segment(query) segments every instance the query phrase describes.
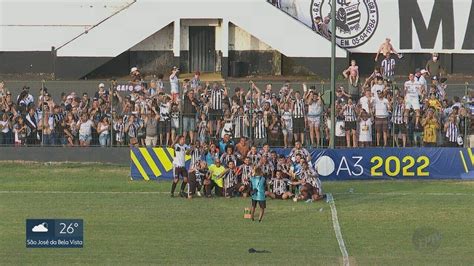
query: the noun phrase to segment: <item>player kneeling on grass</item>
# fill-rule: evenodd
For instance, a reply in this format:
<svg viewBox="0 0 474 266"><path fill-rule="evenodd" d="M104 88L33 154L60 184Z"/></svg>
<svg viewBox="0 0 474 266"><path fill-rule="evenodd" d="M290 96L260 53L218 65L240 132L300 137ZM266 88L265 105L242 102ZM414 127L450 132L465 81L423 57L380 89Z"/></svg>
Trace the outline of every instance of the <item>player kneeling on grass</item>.
<svg viewBox="0 0 474 266"><path fill-rule="evenodd" d="M237 190L237 170L238 170L235 165L235 162L231 160L232 161L228 161L228 168L217 178L219 179L223 179L224 187L224 195L227 199L233 196L235 191Z"/></svg>
<svg viewBox="0 0 474 266"><path fill-rule="evenodd" d="M185 167L185 157L187 153L188 155L191 147L185 144L185 140L184 136L179 136L175 141L172 146L173 146L175 151L175 155L173 161L173 181L171 191L171 197L174 197L174 192L179 181L180 175L183 179L180 190L180 197L184 197L188 196L184 193L184 190L188 181L188 174Z"/></svg>
<svg viewBox="0 0 474 266"><path fill-rule="evenodd" d="M321 183L315 170L314 170L309 167L307 162L302 160L301 163L301 169L294 174L298 177L298 181L291 182L294 185L299 185L299 189L300 193L296 198L298 200L303 200L314 201L322 199L323 197L321 186Z"/></svg>
<svg viewBox="0 0 474 266"><path fill-rule="evenodd" d="M240 178L239 186L238 190L242 195L244 198L248 197L248 196L250 192L250 179L253 173L253 167L251 163L251 159L248 157L246 157L243 164L238 167L239 169L238 174L239 172Z"/></svg>
<svg viewBox="0 0 474 266"><path fill-rule="evenodd" d="M277 170L275 174L275 178L272 178L269 183L270 189L271 190L266 192L266 195L273 199L281 199L285 200L290 198L294 195L289 191L288 192L288 188L290 181L289 179L283 178L283 174L281 170Z"/></svg>
<svg viewBox="0 0 474 266"><path fill-rule="evenodd" d="M257 203L259 204L260 208L259 222L261 222L263 218L266 205L265 191L266 181L264 176L260 167L256 167L254 170L253 175L250 179L251 187L251 192L252 202L251 213L252 221L254 221L254 216Z"/></svg>
<svg viewBox="0 0 474 266"><path fill-rule="evenodd" d="M209 199L212 195L211 195L213 188L214 190L215 196L222 196L223 190L223 179L218 177L220 177L222 173L224 173L226 169L221 164L221 162L219 158L214 159L214 164L209 165L209 171L207 175L206 179L204 183L206 195Z"/></svg>
<svg viewBox="0 0 474 266"><path fill-rule="evenodd" d="M208 169L206 161L198 161L200 162L196 164L196 166L191 168L189 172L190 195L189 196L191 199L196 193L200 198L201 194L201 190L204 184L205 185L206 185L206 177L208 174ZM207 182L208 186L210 182Z"/></svg>

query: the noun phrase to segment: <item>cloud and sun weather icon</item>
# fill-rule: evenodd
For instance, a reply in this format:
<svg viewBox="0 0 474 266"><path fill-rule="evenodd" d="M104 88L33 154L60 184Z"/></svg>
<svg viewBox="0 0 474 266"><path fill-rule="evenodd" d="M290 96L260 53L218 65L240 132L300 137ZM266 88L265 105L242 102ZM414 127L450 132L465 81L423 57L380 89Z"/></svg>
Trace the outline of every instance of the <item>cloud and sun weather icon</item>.
<svg viewBox="0 0 474 266"><path fill-rule="evenodd" d="M45 222L42 223L37 225L33 227L31 231L35 233L44 233L48 232L48 224Z"/></svg>
<svg viewBox="0 0 474 266"><path fill-rule="evenodd" d="M26 219L26 248L82 248L84 244L84 225L82 219Z"/></svg>

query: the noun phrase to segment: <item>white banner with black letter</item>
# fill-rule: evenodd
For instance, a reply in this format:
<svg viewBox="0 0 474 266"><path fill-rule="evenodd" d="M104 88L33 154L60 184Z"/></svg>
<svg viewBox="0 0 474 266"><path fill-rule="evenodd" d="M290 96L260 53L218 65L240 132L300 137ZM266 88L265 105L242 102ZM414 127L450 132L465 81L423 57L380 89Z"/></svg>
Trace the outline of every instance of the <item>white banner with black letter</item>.
<svg viewBox="0 0 474 266"><path fill-rule="evenodd" d="M338 45L352 52L367 53L375 53L386 38L391 38L394 48L404 53L422 53L431 52L454 53L474 53L474 3L470 0L341 0L336 0L336 33ZM323 34L330 26L331 0L280 0L280 8L303 23ZM316 18L320 19L318 25L314 25Z"/></svg>

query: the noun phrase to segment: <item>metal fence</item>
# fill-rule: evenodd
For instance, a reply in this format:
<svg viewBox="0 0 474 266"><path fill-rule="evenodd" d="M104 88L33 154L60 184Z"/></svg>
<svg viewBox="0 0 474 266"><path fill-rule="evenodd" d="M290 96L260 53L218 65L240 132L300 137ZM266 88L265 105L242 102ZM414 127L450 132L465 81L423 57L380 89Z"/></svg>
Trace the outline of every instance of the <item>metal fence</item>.
<svg viewBox="0 0 474 266"><path fill-rule="evenodd" d="M100 81L6 81L8 89L17 96L23 86L29 86L31 94L38 98L40 88L46 88L56 101L60 101L61 92L68 93L74 91L79 94L86 93L93 95L97 90L97 86ZM329 129L327 111L331 102L330 89L329 83L306 81L307 87L321 93L324 104L324 114L307 120L319 120L319 123L313 122L306 123L303 132L306 147L329 147ZM120 130L112 123L106 136L98 133L96 129L92 129L90 145L95 146L113 147L121 146L126 147L136 142L141 146L145 146L145 132L144 127L140 128L136 137L132 139L126 134L120 137ZM265 139L256 141L256 132L254 121L258 115L254 110L249 110L247 117L247 125L244 131L238 137L243 136L259 144L267 143L276 147L291 146L295 135L282 129L276 131L268 130ZM29 141L24 139L28 146L79 146L79 138L77 134L54 133L45 135L43 131L38 131L37 138ZM181 111L176 122L172 120L165 123L158 123L158 145L163 146L171 143L175 136L183 134L183 115ZM406 129L406 140L407 146L422 146L423 133L415 130L414 126L408 125ZM456 96L461 97L468 94L470 90L470 84L448 84L447 94L449 98ZM395 126L388 120L388 127L387 146L392 147L402 146L402 134L395 134ZM223 112L219 114L209 114L207 118L211 128L226 127L226 119ZM464 146L470 146L471 124L470 118L467 116L460 130L463 134ZM23 144L15 144L15 137L12 131L8 133L0 133L0 143L10 146L12 145L23 146ZM203 137L197 135L194 139L200 139L207 142L219 140L223 136L222 132L211 132ZM238 87L247 90L251 85L247 82L226 82L230 94L233 95L233 90ZM336 147L347 147L346 136L338 135L335 140ZM437 146L447 146L443 130L439 130ZM377 145L377 134L374 127L372 133L372 142L367 144L371 146L385 146L381 144ZM277 93L285 82L272 82L272 92ZM336 120L337 131L345 132L344 122ZM294 89L302 91L301 82L291 82ZM195 122L196 126L195 135L199 134L199 117L195 116ZM268 82L257 82L257 86L263 90ZM111 121L115 121L118 114L108 114ZM338 82L337 86L347 87L347 82ZM396 89L401 84L393 83L391 88ZM220 126L216 125L216 120L223 121ZM104 81L107 88L110 81ZM169 84L165 84L165 88L169 88ZM300 133L297 138L302 138Z"/></svg>

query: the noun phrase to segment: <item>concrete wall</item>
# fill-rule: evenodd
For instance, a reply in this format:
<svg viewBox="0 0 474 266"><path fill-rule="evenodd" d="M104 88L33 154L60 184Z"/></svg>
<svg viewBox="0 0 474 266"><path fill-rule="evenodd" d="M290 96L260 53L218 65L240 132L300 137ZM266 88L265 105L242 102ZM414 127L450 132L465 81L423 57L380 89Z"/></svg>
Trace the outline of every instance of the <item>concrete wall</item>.
<svg viewBox="0 0 474 266"><path fill-rule="evenodd" d="M116 148L110 148L90 147L88 148L72 147L1 147L0 157L0 161L25 161L48 162L91 162L108 163L126 165L130 165L130 151L128 147Z"/></svg>
<svg viewBox="0 0 474 266"><path fill-rule="evenodd" d="M13 51L9 52L0 52L0 73L20 74L27 73L53 73L53 57L51 51L34 51L24 52Z"/></svg>
<svg viewBox="0 0 474 266"><path fill-rule="evenodd" d="M247 65L249 75L281 75L281 53L241 28L231 23L229 26L229 59L228 57L230 71L232 71L232 62L243 62Z"/></svg>
<svg viewBox="0 0 474 266"><path fill-rule="evenodd" d="M229 30L229 50L240 51L270 51L274 49L268 45L252 35L243 29L230 23Z"/></svg>
<svg viewBox="0 0 474 266"><path fill-rule="evenodd" d="M261 75L280 74L281 70L281 56L279 52L241 28L230 23L229 28L229 43L228 47L229 53L229 62L236 61L240 61L248 63L249 69L249 74L256 75ZM170 65L174 65L173 51L174 23L171 23L131 48L128 54L129 58L129 64L124 68L128 69L132 66L138 66L143 73L168 73ZM222 51L222 21L217 19L198 19L192 20L186 19L182 19L180 25L180 45L181 49L179 61L179 65L183 72L189 72L194 70L189 69L189 26L208 26L215 27L215 42L216 54ZM119 65L124 60L114 60L106 66L93 72L89 77L96 76L100 76L101 72L118 75L112 72L110 66ZM220 71L219 66L216 66L216 71Z"/></svg>
<svg viewBox="0 0 474 266"><path fill-rule="evenodd" d="M330 58L315 58L293 57L288 57L282 56L282 75L294 75L303 76L307 75L316 76L317 78L321 78L328 79L330 76L330 70L331 62ZM338 76L342 76L342 71L348 66L349 62L346 58L336 58L336 79Z"/></svg>
<svg viewBox="0 0 474 266"><path fill-rule="evenodd" d="M155 33L134 46L129 51L173 51L173 23L171 23L166 26Z"/></svg>
<svg viewBox="0 0 474 266"><path fill-rule="evenodd" d="M252 35L243 29L231 23L229 26L229 50L244 51L250 50L253 51L264 51L273 50L273 48ZM169 24L144 40L130 48L130 51L173 51L173 23ZM180 43L181 51L189 51L189 26L212 26L216 27L216 31L215 46L218 51L222 49L221 32L221 27L219 21L216 19L200 20L187 20L183 19L181 22L181 30Z"/></svg>

